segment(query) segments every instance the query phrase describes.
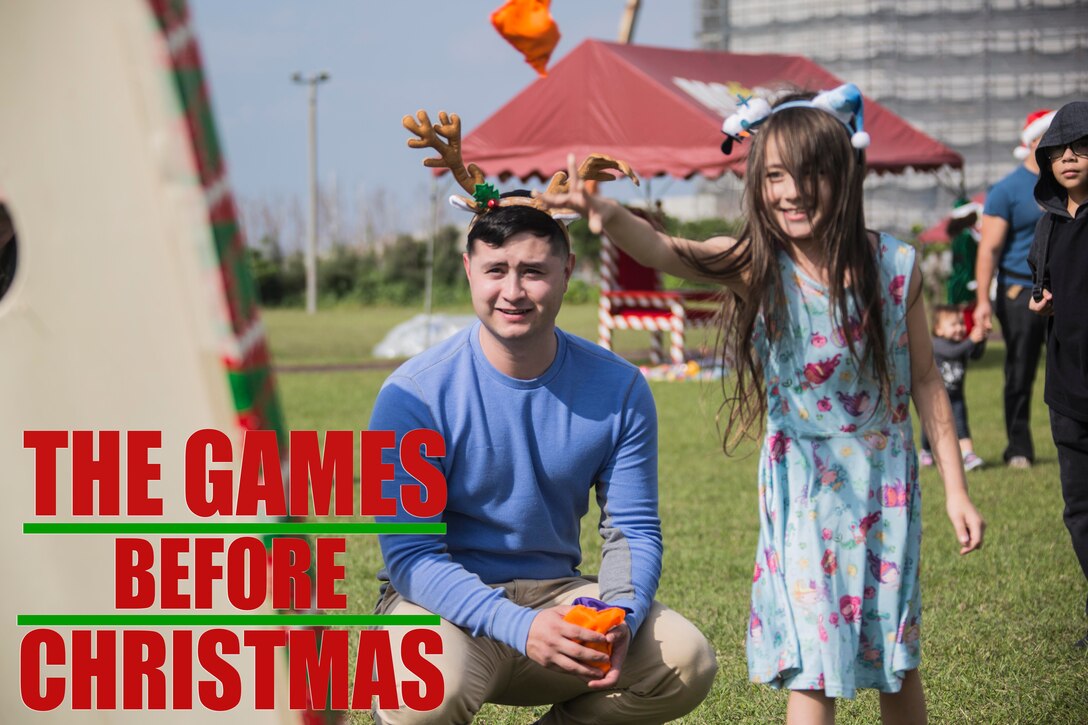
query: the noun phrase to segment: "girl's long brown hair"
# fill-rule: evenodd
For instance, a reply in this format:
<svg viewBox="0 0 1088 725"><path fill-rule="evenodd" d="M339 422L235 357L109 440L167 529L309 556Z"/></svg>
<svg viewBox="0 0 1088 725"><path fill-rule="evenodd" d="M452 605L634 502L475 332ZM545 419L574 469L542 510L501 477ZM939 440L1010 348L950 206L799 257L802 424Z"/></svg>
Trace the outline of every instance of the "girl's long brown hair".
<svg viewBox="0 0 1088 725"><path fill-rule="evenodd" d="M891 374L886 355L886 337L882 322L880 281L875 238L865 228L862 187L866 171L864 153L852 148L846 128L829 113L807 108L789 108L772 115L755 135L748 159L743 202L745 225L733 250L708 259L683 254L686 261L703 275L721 280L745 275L748 299L724 289L717 340L724 368L734 370L736 378L731 392L723 379L725 421L722 447L728 456L744 438L755 439L767 410L764 370L753 341L756 323L762 311L768 334L775 328L789 329L788 311L777 255L787 242L765 197L767 143L774 139L782 164L796 182L802 205L816 221L813 243L826 249L829 301L834 324L843 328L848 348L863 374L868 372L879 389L878 412L890 401ZM857 344L848 313L850 299L861 320ZM791 94L777 103L811 98L813 94Z"/></svg>

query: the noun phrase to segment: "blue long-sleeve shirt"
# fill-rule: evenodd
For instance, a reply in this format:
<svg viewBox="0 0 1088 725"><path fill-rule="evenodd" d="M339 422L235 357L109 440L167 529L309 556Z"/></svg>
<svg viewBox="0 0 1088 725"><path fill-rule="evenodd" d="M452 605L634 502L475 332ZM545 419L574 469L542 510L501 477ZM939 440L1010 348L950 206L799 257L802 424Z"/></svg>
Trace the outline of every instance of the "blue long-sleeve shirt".
<svg viewBox="0 0 1088 725"><path fill-rule="evenodd" d="M530 626L537 612L508 600L503 589L489 586L518 579L548 579L577 576L581 559L579 528L594 487L601 512L602 560L599 575L602 600L628 610L627 622L634 634L648 614L660 577L662 546L657 506L657 418L650 389L636 367L592 343L557 330L557 352L552 365L538 378L523 381L501 374L487 360L479 346L480 323L406 362L386 381L376 401L369 429L397 431L397 442L409 430L427 428L439 431L446 441L446 456L432 461L446 477L448 501L443 515L419 520L398 508L398 515L381 521L445 521L446 535L384 535L379 538L386 567L380 573L406 599L477 635L498 639L524 654ZM387 483L383 494L392 498L401 486L416 483L396 464L396 480ZM385 462L397 463L397 456L390 450Z"/></svg>

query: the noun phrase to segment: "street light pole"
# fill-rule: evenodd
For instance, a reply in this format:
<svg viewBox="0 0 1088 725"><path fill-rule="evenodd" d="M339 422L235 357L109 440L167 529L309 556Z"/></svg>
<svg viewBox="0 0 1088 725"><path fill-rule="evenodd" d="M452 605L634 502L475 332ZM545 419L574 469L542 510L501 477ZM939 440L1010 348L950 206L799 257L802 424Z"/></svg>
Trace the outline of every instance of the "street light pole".
<svg viewBox="0 0 1088 725"><path fill-rule="evenodd" d="M308 314L316 313L317 291L316 269L317 227L317 152L316 143L317 85L330 79L330 75L325 71L305 77L297 72L292 75L292 82L309 85L309 119L308 123L309 147L309 184L310 204L307 246L305 256L306 294L306 310Z"/></svg>
<svg viewBox="0 0 1088 725"><path fill-rule="evenodd" d="M439 181L437 177L432 177L431 203L432 221L431 233L427 242L425 260L424 312L425 320L424 349L429 348L431 344L434 261L435 244L438 231L439 201Z"/></svg>

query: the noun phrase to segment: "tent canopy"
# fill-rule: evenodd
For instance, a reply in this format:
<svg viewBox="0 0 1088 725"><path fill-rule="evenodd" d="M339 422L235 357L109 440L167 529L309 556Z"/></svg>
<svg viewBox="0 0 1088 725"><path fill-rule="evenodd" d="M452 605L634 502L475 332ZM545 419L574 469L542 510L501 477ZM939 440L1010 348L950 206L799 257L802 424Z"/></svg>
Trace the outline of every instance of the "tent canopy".
<svg viewBox="0 0 1088 725"><path fill-rule="evenodd" d="M737 94L751 95L755 88L775 89L788 84L813 91L835 87L843 82L812 61L799 56L738 54L722 52L681 50L586 40L555 65L547 77L535 81L464 138L463 157L493 177L545 178L566 166L567 153L574 153L579 161L593 151L626 160L641 177L668 175L685 179L700 174L714 179L727 171L742 175L747 157L746 143L735 146L732 156L724 156L719 148L724 137L720 130L723 118L734 111ZM866 97L864 123L873 141L866 153L870 170L880 173L899 173L906 169L931 170L945 166L961 168L964 160L959 154L909 125L904 119Z"/></svg>

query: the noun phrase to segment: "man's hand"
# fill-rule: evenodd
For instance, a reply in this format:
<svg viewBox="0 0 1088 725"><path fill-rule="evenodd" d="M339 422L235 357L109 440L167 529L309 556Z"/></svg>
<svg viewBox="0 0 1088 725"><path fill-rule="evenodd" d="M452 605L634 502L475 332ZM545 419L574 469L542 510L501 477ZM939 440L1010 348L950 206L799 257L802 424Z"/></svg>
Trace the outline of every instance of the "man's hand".
<svg viewBox="0 0 1088 725"><path fill-rule="evenodd" d="M972 341L976 343L981 343L987 338L987 334L985 330L982 326L975 324L972 328L969 338Z"/></svg>
<svg viewBox="0 0 1088 725"><path fill-rule="evenodd" d="M1053 315L1052 294L1049 290L1043 289L1042 292L1043 296L1042 300L1036 301L1033 297L1029 301L1029 309L1037 314L1044 316L1049 316Z"/></svg>
<svg viewBox="0 0 1088 725"><path fill-rule="evenodd" d="M984 333L989 333L993 330L992 319L993 314L991 302L987 299L983 300L980 299L977 303L973 314L975 325L982 329Z"/></svg>
<svg viewBox="0 0 1088 725"><path fill-rule="evenodd" d="M588 682L588 686L592 689L609 689L615 687L620 677L623 663L630 645L631 635L629 626L625 623L621 623L608 632L606 636L612 646L611 669L599 679Z"/></svg>
<svg viewBox="0 0 1088 725"><path fill-rule="evenodd" d="M534 619L531 625L526 646L526 655L535 662L551 670L577 676L598 689L602 682L614 682L618 675L612 676L613 671L618 671L617 660L616 641L618 637L616 631L626 626L617 627L606 635L564 621L563 616L573 607L569 606L558 606L541 610ZM603 676L600 670L590 666L588 662L609 662L609 655L582 645L581 642L597 642L602 643L613 641L613 670ZM621 656L626 654L626 638L623 639Z"/></svg>

